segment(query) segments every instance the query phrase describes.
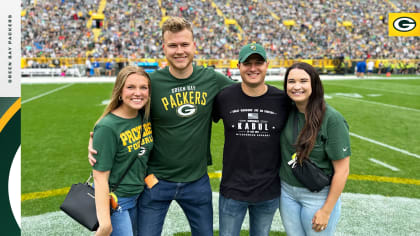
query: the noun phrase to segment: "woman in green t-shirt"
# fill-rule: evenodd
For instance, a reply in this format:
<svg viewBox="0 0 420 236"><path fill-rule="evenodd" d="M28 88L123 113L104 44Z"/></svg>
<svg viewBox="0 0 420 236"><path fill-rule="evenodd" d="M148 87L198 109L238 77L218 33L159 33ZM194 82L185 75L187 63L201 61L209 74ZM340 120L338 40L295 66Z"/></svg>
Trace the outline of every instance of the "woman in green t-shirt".
<svg viewBox="0 0 420 236"><path fill-rule="evenodd" d="M342 115L324 101L324 90L318 73L310 64L300 62L292 65L286 72L285 77L284 88L295 107L289 114L288 120L280 138L282 158L280 171L281 185L280 213L287 235L333 235L340 215L341 205L340 196L344 188L349 173L350 147L350 142L348 125ZM295 161L299 163L305 159L309 159L327 175L332 175L331 183L318 192L312 192L301 183L293 174L290 164Z"/></svg>
<svg viewBox="0 0 420 236"><path fill-rule="evenodd" d="M96 162L93 168L93 172L95 191L95 198L99 227L95 235L119 235L132 235L137 231L135 218L137 210L137 200L145 185L144 181L149 155L153 145L151 126L149 118L150 108L151 83L149 76L142 68L135 66L127 66L120 71L115 82L110 102L104 112L95 125L93 136L93 148L98 151L95 156ZM110 203L110 195L118 201L118 207Z"/></svg>

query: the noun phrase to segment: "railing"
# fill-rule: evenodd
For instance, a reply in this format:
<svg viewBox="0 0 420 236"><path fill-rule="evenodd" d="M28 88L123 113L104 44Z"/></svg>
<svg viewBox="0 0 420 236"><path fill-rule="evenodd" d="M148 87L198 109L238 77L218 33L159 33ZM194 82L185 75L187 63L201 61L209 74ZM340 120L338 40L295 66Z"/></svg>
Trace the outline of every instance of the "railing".
<svg viewBox="0 0 420 236"><path fill-rule="evenodd" d="M303 61L308 63L321 70L332 71L336 70L339 67L354 68L355 64L362 59L345 60L333 59L269 59L269 68L286 68L299 61ZM30 61L33 63L46 67L51 68L57 67L57 63L54 64L54 59L59 61L58 65L65 64L68 68L72 68L75 65L85 65L86 59L88 58L54 58L39 57L35 58L21 58L21 68L27 68ZM197 65L210 66L220 69L232 68L232 69L237 67L238 60L234 59L196 59L195 61ZM381 62L383 67L390 66L397 66L401 63L407 64L411 67L417 68L418 64L420 63L420 59L407 59L403 60L389 59L369 59L375 61L375 68L378 69ZM137 62L158 62L160 68L167 65L166 59L151 59L143 58L139 59L123 58L115 58L112 60L116 63L133 64ZM105 58L91 58L92 62L96 60L103 65L111 59Z"/></svg>
<svg viewBox="0 0 420 236"><path fill-rule="evenodd" d="M60 68L25 68L21 69L21 75L25 77L25 76L29 77L38 76L52 76L50 77L64 76L81 77L82 75L80 68L74 67L72 68L66 69L64 73Z"/></svg>

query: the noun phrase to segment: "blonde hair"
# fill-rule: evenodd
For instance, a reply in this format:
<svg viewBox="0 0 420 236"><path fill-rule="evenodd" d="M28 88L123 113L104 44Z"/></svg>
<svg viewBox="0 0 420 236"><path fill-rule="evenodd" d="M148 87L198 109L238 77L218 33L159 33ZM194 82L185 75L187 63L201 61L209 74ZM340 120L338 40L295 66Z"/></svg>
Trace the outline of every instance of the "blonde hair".
<svg viewBox="0 0 420 236"><path fill-rule="evenodd" d="M126 66L118 73L112 92L111 99L109 103L106 107L103 113L97 121L95 125L104 117L123 103L119 98L122 94L122 90L127 79L130 75L135 74L148 78L149 97L147 102L143 108L144 110L144 115L143 119L146 120L148 119L150 114L151 92L151 82L150 77L144 69L140 67L136 66Z"/></svg>
<svg viewBox="0 0 420 236"><path fill-rule="evenodd" d="M169 31L173 33L177 33L185 29L189 30L192 34L193 36L193 30L191 25L188 21L183 18L179 17L172 16L169 18L163 23L162 28L162 44L164 41L164 33L167 31Z"/></svg>

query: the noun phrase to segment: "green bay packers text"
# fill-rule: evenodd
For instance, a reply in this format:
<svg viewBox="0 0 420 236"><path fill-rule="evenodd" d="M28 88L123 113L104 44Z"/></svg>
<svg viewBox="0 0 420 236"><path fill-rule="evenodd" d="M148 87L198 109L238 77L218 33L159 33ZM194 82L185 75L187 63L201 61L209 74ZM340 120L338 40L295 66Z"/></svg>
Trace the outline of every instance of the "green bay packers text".
<svg viewBox="0 0 420 236"><path fill-rule="evenodd" d="M172 109L181 106L185 104L200 105L206 105L207 100L207 92L193 91L188 91L184 92L177 92L174 94L161 98L162 104L163 104L166 111L170 108Z"/></svg>
<svg viewBox="0 0 420 236"><path fill-rule="evenodd" d="M152 142L153 142L152 131L150 122L140 125L129 130L124 131L120 133L120 137L122 142L124 146L126 146L129 152L139 149L142 145ZM143 132L143 136L141 144L140 143L141 136L141 132Z"/></svg>

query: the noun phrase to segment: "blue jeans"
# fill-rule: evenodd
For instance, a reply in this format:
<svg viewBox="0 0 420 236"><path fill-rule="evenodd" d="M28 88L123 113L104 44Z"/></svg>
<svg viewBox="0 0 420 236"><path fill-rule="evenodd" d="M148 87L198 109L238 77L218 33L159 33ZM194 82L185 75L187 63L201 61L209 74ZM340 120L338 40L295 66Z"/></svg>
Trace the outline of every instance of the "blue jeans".
<svg viewBox="0 0 420 236"><path fill-rule="evenodd" d="M163 228L164 220L172 200L175 200L183 210L190 224L192 236L213 236L213 221L212 198L212 194L208 174L193 182L183 183L171 182L159 179L159 182L151 189L146 188L139 199L138 216L139 236L160 236Z"/></svg>
<svg viewBox="0 0 420 236"><path fill-rule="evenodd" d="M220 193L219 198L219 226L220 236L240 236L241 227L245 216L248 209L249 211L249 217L250 224L249 236L268 236L270 231L271 226L274 215L277 210L279 203L279 197L274 199L255 203L240 201L223 197Z"/></svg>
<svg viewBox="0 0 420 236"><path fill-rule="evenodd" d="M111 222L113 230L112 231L111 236L129 236L133 235L137 230L137 202L139 195L136 195L131 197L118 197L118 201L120 208L115 211L111 209Z"/></svg>
<svg viewBox="0 0 420 236"><path fill-rule="evenodd" d="M281 186L280 209L281 218L287 235L291 236L330 235L334 235L335 230L340 216L341 208L341 198L338 199L334 208L330 216L328 224L325 230L317 232L312 229L312 219L315 214L323 205L329 192L329 186L326 187L319 192L311 192L305 188L292 186L282 181Z"/></svg>

